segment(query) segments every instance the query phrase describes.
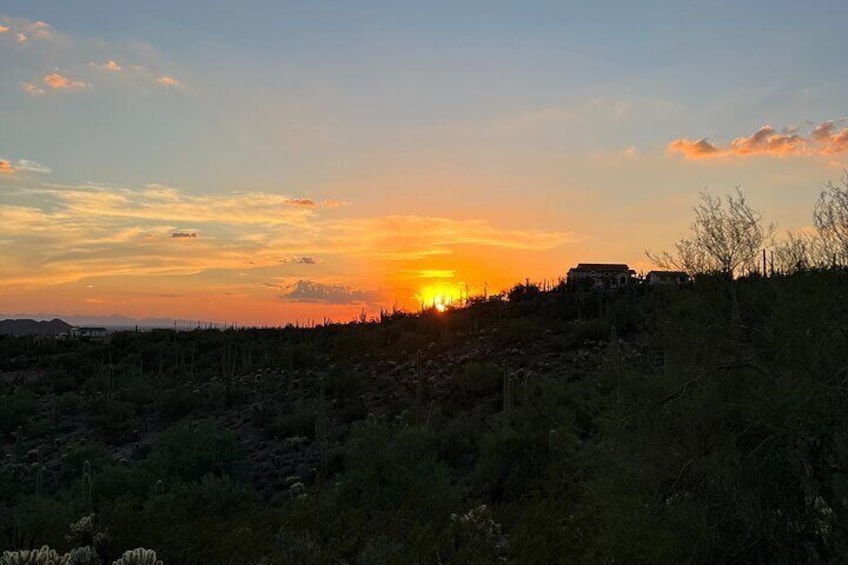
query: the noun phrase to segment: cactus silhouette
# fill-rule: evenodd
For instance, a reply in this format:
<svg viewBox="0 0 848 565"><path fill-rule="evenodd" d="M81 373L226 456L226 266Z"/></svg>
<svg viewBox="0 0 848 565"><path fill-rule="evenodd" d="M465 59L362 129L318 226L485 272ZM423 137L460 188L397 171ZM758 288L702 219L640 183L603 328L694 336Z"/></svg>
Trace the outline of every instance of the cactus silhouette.
<svg viewBox="0 0 848 565"><path fill-rule="evenodd" d="M60 555L54 550L45 545L41 548L36 550L28 550L6 551L0 557L0 565L69 565L69 555Z"/></svg>
<svg viewBox="0 0 848 565"><path fill-rule="evenodd" d="M91 511L92 507L93 489L93 481L91 469L91 464L89 460L85 460L83 464L82 481L82 485L83 505L86 510Z"/></svg>
<svg viewBox="0 0 848 565"><path fill-rule="evenodd" d="M102 562L98 555L96 550L91 546L85 546L73 549L67 554L68 560L66 565L101 565Z"/></svg>
<svg viewBox="0 0 848 565"><path fill-rule="evenodd" d="M142 548L136 548L136 549L125 552L120 559L114 561L112 565L163 565L163 562L157 558L156 552L153 550Z"/></svg>

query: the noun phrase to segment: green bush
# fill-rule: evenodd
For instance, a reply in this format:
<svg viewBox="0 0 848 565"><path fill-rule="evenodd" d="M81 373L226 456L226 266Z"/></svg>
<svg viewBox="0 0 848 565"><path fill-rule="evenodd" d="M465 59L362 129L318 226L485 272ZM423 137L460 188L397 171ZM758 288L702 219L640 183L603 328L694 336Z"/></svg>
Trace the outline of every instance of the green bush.
<svg viewBox="0 0 848 565"><path fill-rule="evenodd" d="M222 428L215 420L198 420L194 422L184 422L176 424L165 431L145 461L144 466L157 476L185 481L194 481L210 473L216 476L240 477L243 473L240 464L244 457L244 450L232 431Z"/></svg>
<svg viewBox="0 0 848 565"><path fill-rule="evenodd" d="M26 433L27 422L35 415L36 409L36 404L34 399L30 393L24 390L20 390L11 394L7 394L0 397L0 430L4 438L15 432L18 426L21 426Z"/></svg>
<svg viewBox="0 0 848 565"><path fill-rule="evenodd" d="M502 390L503 384L503 372L496 364L489 362L470 362L465 366L463 372L457 377L457 384L462 392L476 396L485 396L494 394Z"/></svg>

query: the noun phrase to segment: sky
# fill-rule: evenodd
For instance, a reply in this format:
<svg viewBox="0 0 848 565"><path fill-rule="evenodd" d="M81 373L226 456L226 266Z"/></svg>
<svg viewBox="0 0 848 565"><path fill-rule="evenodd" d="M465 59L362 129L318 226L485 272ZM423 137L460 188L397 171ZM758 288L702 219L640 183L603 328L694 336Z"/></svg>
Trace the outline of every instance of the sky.
<svg viewBox="0 0 848 565"><path fill-rule="evenodd" d="M424 302L497 292L525 280L555 282L578 262L624 262L643 272L653 267L644 252L666 249L687 232L700 191L722 196L740 186L750 203L783 232L810 226L813 205L824 183L839 180L848 164L848 76L842 71L848 54L847 5L841 1L586 2L546 1L252 1L0 0L0 313L173 318L272 326L295 322L345 321L386 308L416 309Z"/></svg>

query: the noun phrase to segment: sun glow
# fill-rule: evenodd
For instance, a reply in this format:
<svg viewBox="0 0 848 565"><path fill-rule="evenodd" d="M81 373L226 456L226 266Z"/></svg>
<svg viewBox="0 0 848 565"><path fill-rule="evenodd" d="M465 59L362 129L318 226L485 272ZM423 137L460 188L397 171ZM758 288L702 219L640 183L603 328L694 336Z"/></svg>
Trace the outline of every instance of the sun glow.
<svg viewBox="0 0 848 565"><path fill-rule="evenodd" d="M454 306L458 306L462 304L464 296L463 292L460 288L447 285L439 285L424 288L416 295L419 300L422 309L432 308L439 312L444 312Z"/></svg>

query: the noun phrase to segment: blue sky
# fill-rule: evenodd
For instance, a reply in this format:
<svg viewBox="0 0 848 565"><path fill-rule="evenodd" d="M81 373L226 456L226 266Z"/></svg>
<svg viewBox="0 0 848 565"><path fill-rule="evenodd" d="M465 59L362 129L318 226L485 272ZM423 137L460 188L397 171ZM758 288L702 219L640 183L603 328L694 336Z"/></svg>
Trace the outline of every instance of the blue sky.
<svg viewBox="0 0 848 565"><path fill-rule="evenodd" d="M555 278L578 260L617 260L648 268L643 249L667 247L687 229L690 208L703 188L722 194L741 184L752 203L783 229L805 227L821 183L840 178L846 161L842 144L848 78L840 70L848 50L843 24L848 8L837 2L610 2L606 3L548 2L70 2L0 2L0 104L0 157L9 171L0 176L0 210L18 230L0 234L12 257L0 295L0 310L45 305L61 311L165 315L181 307L187 316L215 295L232 310L248 303L277 320L305 312L357 310L366 294L387 303L484 283L507 285L522 278ZM337 291L338 300L299 301L293 292L318 285ZM170 234L192 229L198 236L175 247ZM164 300L165 294L184 297L179 306ZM186 211L184 219L165 212L167 207ZM154 285L161 300L144 291Z"/></svg>

